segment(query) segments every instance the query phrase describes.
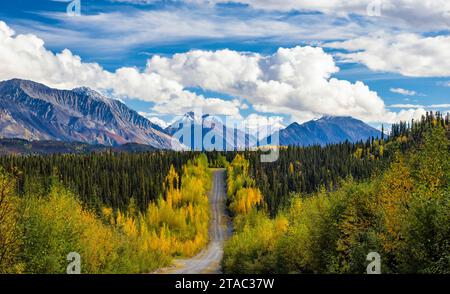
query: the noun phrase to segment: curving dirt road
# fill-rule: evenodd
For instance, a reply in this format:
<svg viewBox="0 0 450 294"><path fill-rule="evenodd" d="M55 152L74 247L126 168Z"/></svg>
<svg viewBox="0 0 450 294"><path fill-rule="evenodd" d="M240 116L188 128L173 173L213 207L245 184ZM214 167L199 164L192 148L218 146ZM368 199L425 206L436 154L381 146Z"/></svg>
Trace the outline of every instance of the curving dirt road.
<svg viewBox="0 0 450 294"><path fill-rule="evenodd" d="M223 244L229 233L228 218L225 211L226 186L225 181L225 169L213 169L213 184L211 192L209 194L209 199L211 207L211 220L209 236L210 237L210 241L206 248L202 250L199 254L189 259L178 259L174 261L174 265L171 267L159 270L158 273L171 274L190 274L213 273L221 273L221 261L223 253Z"/></svg>

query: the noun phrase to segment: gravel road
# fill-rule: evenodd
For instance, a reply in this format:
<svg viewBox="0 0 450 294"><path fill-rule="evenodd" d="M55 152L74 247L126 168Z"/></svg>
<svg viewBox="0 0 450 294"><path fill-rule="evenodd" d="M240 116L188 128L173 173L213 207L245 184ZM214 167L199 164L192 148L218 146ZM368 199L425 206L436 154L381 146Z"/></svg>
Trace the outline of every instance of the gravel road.
<svg viewBox="0 0 450 294"><path fill-rule="evenodd" d="M211 208L211 220L209 236L210 240L209 244L197 255L188 259L178 259L174 261L174 265L171 267L159 270L158 273L173 274L190 274L213 273L221 273L221 262L223 254L223 248L224 242L230 231L228 218L226 214L225 205L226 192L225 169L213 169L213 185L209 197Z"/></svg>

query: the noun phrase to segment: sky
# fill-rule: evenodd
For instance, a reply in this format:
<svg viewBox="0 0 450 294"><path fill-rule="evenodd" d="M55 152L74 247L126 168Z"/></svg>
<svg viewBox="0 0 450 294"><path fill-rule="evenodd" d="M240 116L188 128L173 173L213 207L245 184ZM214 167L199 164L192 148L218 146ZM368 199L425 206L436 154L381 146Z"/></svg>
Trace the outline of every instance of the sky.
<svg viewBox="0 0 450 294"><path fill-rule="evenodd" d="M124 103L153 121L165 126L179 115L192 110L205 113L230 116L237 119L265 124L287 125L293 122L303 122L326 115L351 116L362 120L376 127L419 117L429 110L445 112L450 111L450 2L445 0L152 0L17 0L1 2L0 7L0 80L15 78L30 79L56 88L71 89L80 86L88 86Z"/></svg>

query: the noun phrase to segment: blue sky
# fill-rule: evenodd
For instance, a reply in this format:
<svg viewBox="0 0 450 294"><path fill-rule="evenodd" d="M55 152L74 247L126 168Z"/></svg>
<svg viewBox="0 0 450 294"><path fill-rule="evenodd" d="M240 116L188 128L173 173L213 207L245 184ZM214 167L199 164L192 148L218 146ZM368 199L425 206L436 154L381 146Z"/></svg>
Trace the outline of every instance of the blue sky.
<svg viewBox="0 0 450 294"><path fill-rule="evenodd" d="M325 114L344 115L346 104L349 109L348 115L356 116L375 125L411 117L418 114L417 109L446 111L450 109L450 69L445 51L450 51L448 39L449 9L448 3L427 4L426 14L422 6L425 1L417 1L417 7L402 7L404 0L385 0L390 4L396 4L395 9L388 5L381 7L382 15L369 17L364 6L353 5L343 6L307 4L303 1L272 1L268 0L216 1L193 0L189 1L119 0L81 0L81 16L68 16L65 9L70 1L30 0L3 1L0 5L0 20L15 32L14 38L21 34L31 34L44 41L44 49L56 55L67 48L85 64L97 63L104 72L113 73L122 68L135 68L143 79L147 80L149 71L163 78L161 91L169 98L160 102L156 93L147 95L140 89L134 89L129 77L123 78L127 83L108 92L107 82L88 85L120 98L130 107L151 117L159 117L169 122L175 115L195 105L179 106L189 97L193 97L214 111L236 107L231 113L244 118L251 114L282 117L284 125L294 121L303 121ZM179 65L172 55L197 50L207 56L212 68L223 54L211 57L206 52L216 52L226 48L244 58L241 62L252 62L250 57L256 54L260 67L248 67L263 73L243 85L237 80L218 85L217 81L207 82L191 79L188 75L202 74L201 69L184 68L190 64ZM308 71L301 68L305 63L300 63L289 78L285 78L286 65L296 63L292 58L317 58L317 63L306 63L312 67L311 78ZM63 73L47 81L46 75L34 75L42 82L63 87L82 84L83 80L70 82L63 81ZM294 48L298 46L313 46L324 51L312 53L300 49L285 56L279 52L279 48ZM306 95L315 95L326 104L335 104L343 109L334 111L332 107L322 110ZM275 83L289 89L280 101L272 95L279 90L266 88ZM165 65L170 62L171 70L154 61L151 68L146 63L155 56L167 59ZM330 62L323 55L331 56L339 70L317 68ZM301 84L303 80L319 84L326 83L327 90L323 92L309 85ZM0 73L3 78L15 75L25 78L30 77L18 71ZM337 101L346 95L339 91L349 91L349 96L356 96L344 102ZM377 40L389 40L375 51ZM237 76L253 76L235 69ZM212 74L220 81L222 72L218 71ZM271 66L263 66L269 57ZM176 89L177 94L171 94L169 89ZM330 79L339 80L336 86ZM195 62L199 63L200 57L196 56ZM276 68L276 74L269 68ZM370 92L376 92L376 99ZM430 71L430 66L438 69ZM172 100L177 95L185 95ZM385 104L380 105L378 98ZM411 65L417 59L417 65ZM363 85L356 85L359 80Z"/></svg>

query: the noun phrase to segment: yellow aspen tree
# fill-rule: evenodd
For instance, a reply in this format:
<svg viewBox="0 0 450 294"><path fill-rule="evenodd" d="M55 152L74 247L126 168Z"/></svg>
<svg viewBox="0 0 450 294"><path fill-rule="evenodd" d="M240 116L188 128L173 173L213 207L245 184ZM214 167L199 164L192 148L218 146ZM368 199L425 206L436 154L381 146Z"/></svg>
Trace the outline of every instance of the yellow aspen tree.
<svg viewBox="0 0 450 294"><path fill-rule="evenodd" d="M15 180L5 173L0 168L0 273L14 273L20 271L15 265L15 257L19 248L21 236L18 226L18 199L14 196Z"/></svg>
<svg viewBox="0 0 450 294"><path fill-rule="evenodd" d="M379 193L379 202L381 210L383 214L383 219L386 232L381 233L381 237L384 242L384 247L387 252L395 251L400 245L402 237L401 234L401 227L408 210L408 205L413 189L413 184L408 167L405 165L404 160L401 156L397 154L396 158L388 171L384 174Z"/></svg>

